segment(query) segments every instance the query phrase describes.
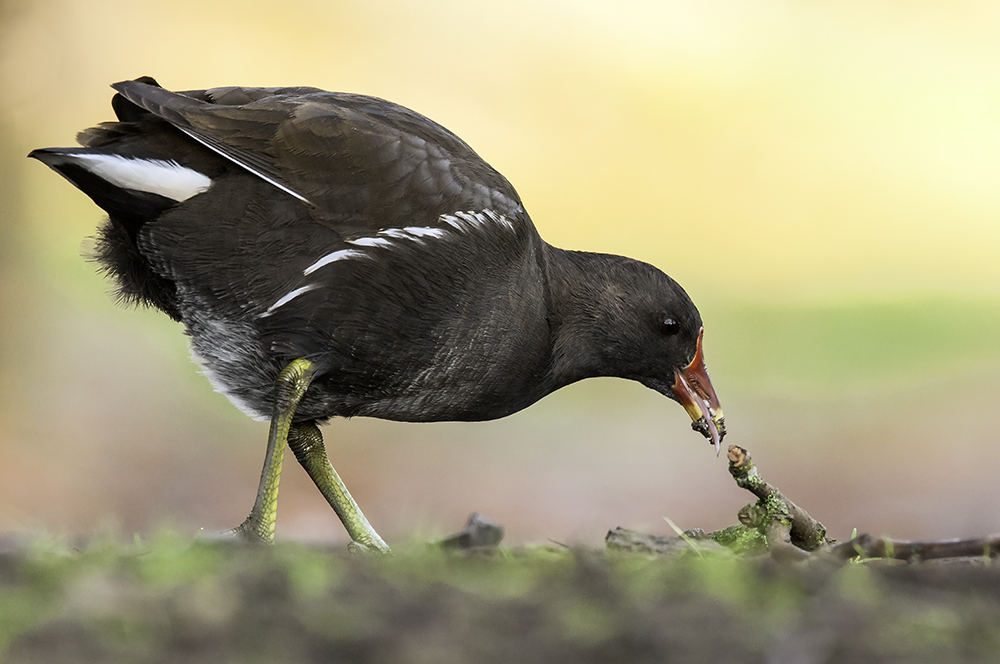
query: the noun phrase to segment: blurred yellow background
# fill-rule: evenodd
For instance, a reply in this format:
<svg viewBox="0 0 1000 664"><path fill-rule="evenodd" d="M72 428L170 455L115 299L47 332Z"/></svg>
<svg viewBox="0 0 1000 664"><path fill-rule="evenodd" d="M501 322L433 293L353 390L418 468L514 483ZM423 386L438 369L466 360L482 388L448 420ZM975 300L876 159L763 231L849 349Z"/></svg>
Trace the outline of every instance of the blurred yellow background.
<svg viewBox="0 0 1000 664"><path fill-rule="evenodd" d="M112 118L109 83L145 74L178 90L230 85L304 85L380 96L413 108L455 131L515 185L544 238L557 246L624 254L657 264L684 285L703 312L708 364L727 415L731 442L750 448L764 475L844 539L852 528L904 538L964 536L1000 530L994 447L1000 437L1000 6L992 2L642 0L491 2L368 0L207 1L0 0L0 527L0 532L29 529L85 534L110 525L127 532L218 530L240 523L252 503L265 447L266 425L251 422L216 394L190 361L182 328L156 312L117 308L102 277L80 255L104 213L41 164L23 158L31 148L72 145L76 131ZM604 378L573 385L515 416L492 423L409 425L366 420L334 421L325 430L332 459L372 522L390 542L453 531L476 509L506 524L509 541L599 542L608 528L620 525L667 533L663 515L686 527L726 527L749 497L734 486L721 459L692 431L682 409L639 385ZM277 537L345 541L343 530L303 472L289 459L282 484Z"/></svg>

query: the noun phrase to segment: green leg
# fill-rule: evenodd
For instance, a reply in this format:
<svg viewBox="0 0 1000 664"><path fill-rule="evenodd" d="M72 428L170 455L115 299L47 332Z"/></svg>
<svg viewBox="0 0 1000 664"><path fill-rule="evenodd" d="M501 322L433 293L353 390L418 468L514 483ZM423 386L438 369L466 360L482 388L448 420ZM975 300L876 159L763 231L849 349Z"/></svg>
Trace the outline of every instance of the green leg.
<svg viewBox="0 0 1000 664"><path fill-rule="evenodd" d="M284 451L295 412L310 383L315 370L312 363L304 359L298 359L291 362L279 375L275 384L275 399L264 465L256 499L251 513L243 523L231 532L249 542L272 543L274 538L278 491Z"/></svg>
<svg viewBox="0 0 1000 664"><path fill-rule="evenodd" d="M385 553L390 553L389 547L369 523L328 459L320 430L313 422L294 423L288 433L288 443L295 456L340 518L354 543L367 549Z"/></svg>

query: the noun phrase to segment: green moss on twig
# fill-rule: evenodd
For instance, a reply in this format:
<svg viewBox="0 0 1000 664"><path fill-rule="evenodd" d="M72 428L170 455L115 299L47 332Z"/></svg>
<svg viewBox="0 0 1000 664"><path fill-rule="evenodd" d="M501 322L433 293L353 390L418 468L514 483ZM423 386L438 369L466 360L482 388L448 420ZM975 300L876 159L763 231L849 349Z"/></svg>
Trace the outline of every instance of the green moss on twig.
<svg viewBox="0 0 1000 664"><path fill-rule="evenodd" d="M768 552L768 544L765 536L759 529L741 524L737 524L710 534L710 538L739 555L760 555Z"/></svg>

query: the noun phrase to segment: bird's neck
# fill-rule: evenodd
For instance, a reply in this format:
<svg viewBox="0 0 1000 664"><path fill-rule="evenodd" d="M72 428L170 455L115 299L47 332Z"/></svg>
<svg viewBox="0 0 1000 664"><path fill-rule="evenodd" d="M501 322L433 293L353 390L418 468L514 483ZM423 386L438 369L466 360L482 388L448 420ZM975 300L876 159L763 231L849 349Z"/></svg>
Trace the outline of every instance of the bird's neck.
<svg viewBox="0 0 1000 664"><path fill-rule="evenodd" d="M548 298L548 311L552 357L550 377L554 389L588 377L614 375L613 367L608 364L608 342L606 328L609 298L616 297L610 290L606 273L608 260L626 260L619 257L580 251L570 251L547 246Z"/></svg>

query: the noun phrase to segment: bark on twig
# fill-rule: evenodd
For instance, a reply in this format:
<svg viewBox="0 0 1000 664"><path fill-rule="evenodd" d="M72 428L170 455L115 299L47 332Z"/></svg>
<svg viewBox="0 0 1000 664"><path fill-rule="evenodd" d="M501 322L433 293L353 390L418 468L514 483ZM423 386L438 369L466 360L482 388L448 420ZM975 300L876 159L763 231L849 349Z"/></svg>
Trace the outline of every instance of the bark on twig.
<svg viewBox="0 0 1000 664"><path fill-rule="evenodd" d="M1000 555L1000 534L971 539L958 539L924 542L917 542L874 537L868 534L862 534L848 541L831 546L828 554L837 559L847 560L854 558L882 558L911 561L980 556L987 558Z"/></svg>
<svg viewBox="0 0 1000 664"><path fill-rule="evenodd" d="M826 538L826 528L801 508L782 494L778 489L761 478L747 450L731 444L728 450L729 470L738 485L754 494L758 499L757 505L749 505L740 512L740 521L746 525L758 528L766 537L770 549L775 544L786 542L804 551L813 551L832 542Z"/></svg>

